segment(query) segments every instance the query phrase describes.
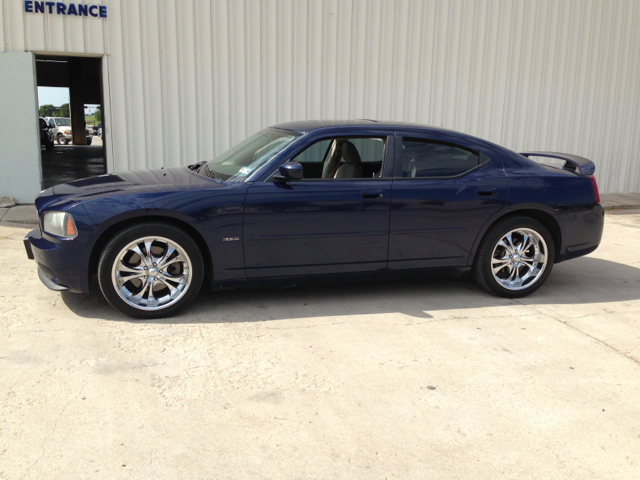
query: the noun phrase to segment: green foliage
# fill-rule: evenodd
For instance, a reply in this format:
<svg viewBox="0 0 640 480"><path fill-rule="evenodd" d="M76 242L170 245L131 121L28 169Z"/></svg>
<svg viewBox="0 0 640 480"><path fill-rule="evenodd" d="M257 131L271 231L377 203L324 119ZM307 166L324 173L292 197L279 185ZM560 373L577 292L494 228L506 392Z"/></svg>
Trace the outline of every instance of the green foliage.
<svg viewBox="0 0 640 480"><path fill-rule="evenodd" d="M52 105L43 105L39 107L39 116L44 117L69 117L69 104L67 103L60 106L61 107L56 107Z"/></svg>
<svg viewBox="0 0 640 480"><path fill-rule="evenodd" d="M43 105L39 107L39 114L41 117L45 117L58 116L53 114L58 112L58 108L48 104L49 105Z"/></svg>

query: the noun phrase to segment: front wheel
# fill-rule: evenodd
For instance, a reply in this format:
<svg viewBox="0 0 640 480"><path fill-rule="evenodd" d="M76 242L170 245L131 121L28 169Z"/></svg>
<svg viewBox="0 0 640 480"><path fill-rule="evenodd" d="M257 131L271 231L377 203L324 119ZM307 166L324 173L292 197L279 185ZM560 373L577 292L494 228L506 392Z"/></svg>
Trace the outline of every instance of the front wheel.
<svg viewBox="0 0 640 480"><path fill-rule="evenodd" d="M478 250L474 267L474 277L478 284L488 291L502 297L515 298L527 296L542 286L551 272L555 258L555 245L552 237L548 230L537 220L527 217L518 216L506 219L493 226L485 236Z"/></svg>
<svg viewBox="0 0 640 480"><path fill-rule="evenodd" d="M114 237L103 250L98 267L98 274L100 287L107 301L116 309L132 317L146 319L170 316L189 304L196 296L202 283L204 270L202 255L192 238L183 231L173 226L160 223L148 223L125 229Z"/></svg>
<svg viewBox="0 0 640 480"><path fill-rule="evenodd" d="M67 145L68 142L65 136L63 135L58 135L57 140L58 144L61 145Z"/></svg>

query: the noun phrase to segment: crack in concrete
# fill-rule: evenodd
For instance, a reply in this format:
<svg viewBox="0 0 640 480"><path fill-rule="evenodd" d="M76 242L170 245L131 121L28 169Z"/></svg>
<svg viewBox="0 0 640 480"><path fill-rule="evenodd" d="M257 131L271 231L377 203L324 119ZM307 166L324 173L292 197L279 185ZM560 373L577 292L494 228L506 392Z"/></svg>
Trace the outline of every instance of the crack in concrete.
<svg viewBox="0 0 640 480"><path fill-rule="evenodd" d="M265 327L266 330L279 330L302 329L325 327L348 324L378 325L387 326L413 326L455 320L459 320L474 319L472 320L488 319L492 320L514 318L513 315L492 316L482 317L471 315L469 316L461 316L441 318L432 318L428 320L420 322L406 323L371 322L365 321L352 321L338 322L326 324L316 324L292 327ZM531 314L519 315L516 318L535 316L536 312ZM265 335L260 335L254 338L256 338Z"/></svg>
<svg viewBox="0 0 640 480"><path fill-rule="evenodd" d="M47 441L56 431L58 422L64 413L69 404L73 402L75 398L72 398L67 402L61 410L58 416L54 422L53 426L49 434L44 437L41 443L41 453L39 457L28 467L23 475L22 474L21 480L24 480L28 473L35 465L41 461L44 456L46 451L45 444ZM88 374L77 396L81 396L88 382L89 375Z"/></svg>
<svg viewBox="0 0 640 480"><path fill-rule="evenodd" d="M605 346L619 354L624 356L634 362L640 364L639 360L629 354L640 346L640 342L632 349L628 352L624 352L602 340L578 328L571 323L572 320L589 317L593 315L585 315L577 317L571 317L566 319L556 318L545 310L549 310L543 306L539 306L537 311L535 305L526 304L516 299L511 299L516 303L528 309L533 309L534 313L522 315L518 315L518 318L539 315L545 316L565 325ZM385 326L413 326L445 321L454 320L477 319L485 317L470 316L462 316L460 317L450 317L438 319L434 318L424 322L406 323L384 323L376 322L354 321L337 322L328 324L318 324L295 327L265 327L265 329L272 330L280 330L303 329L350 324L384 325ZM514 315L498 316L486 317L492 319L507 318L512 318Z"/></svg>
<svg viewBox="0 0 640 480"><path fill-rule="evenodd" d="M560 318L557 318L543 311L540 311L539 314L543 315L571 328L576 331L590 338L612 350L621 355L622 355L635 363L640 365L640 361L629 354L622 351L602 340L580 329L573 325L570 321L576 318L584 318L582 317L571 317L564 320ZM517 303L526 307L531 307L515 299L512 299ZM636 346L634 349L638 347Z"/></svg>
<svg viewBox="0 0 640 480"><path fill-rule="evenodd" d="M158 474L155 468L154 461L155 449L152 449L150 457L150 466L155 476L158 477Z"/></svg>
<svg viewBox="0 0 640 480"><path fill-rule="evenodd" d="M640 346L640 341L638 341L638 343L631 349L626 353L629 354L630 354Z"/></svg>
<svg viewBox="0 0 640 480"><path fill-rule="evenodd" d="M384 323L376 322L354 321L337 322L328 324L315 324L297 327L265 327L265 329L272 330L280 330L303 329L325 327L348 324L382 325L387 326L409 326L420 325L428 323L432 323L442 321L450 320L450 318L445 319L433 319L429 321L412 323Z"/></svg>

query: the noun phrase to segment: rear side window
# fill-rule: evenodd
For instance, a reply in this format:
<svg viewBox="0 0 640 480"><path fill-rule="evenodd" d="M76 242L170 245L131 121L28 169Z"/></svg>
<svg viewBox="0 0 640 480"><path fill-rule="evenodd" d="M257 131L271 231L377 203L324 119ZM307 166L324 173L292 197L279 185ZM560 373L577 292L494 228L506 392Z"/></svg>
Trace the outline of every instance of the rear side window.
<svg viewBox="0 0 640 480"><path fill-rule="evenodd" d="M458 176L480 165L480 155L473 151L459 146L443 143L411 138L403 138L402 147L402 160L399 168L396 172L396 177L411 178L444 177Z"/></svg>

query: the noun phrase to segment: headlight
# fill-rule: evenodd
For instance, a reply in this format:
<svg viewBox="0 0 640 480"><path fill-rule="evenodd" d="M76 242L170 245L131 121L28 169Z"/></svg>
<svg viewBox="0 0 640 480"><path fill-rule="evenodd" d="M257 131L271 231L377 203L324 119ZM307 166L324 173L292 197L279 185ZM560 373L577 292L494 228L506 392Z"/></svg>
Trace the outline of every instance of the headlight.
<svg viewBox="0 0 640 480"><path fill-rule="evenodd" d="M77 235L77 229L74 221L72 215L66 212L45 212L43 223L44 231L49 234L64 238L75 238Z"/></svg>

